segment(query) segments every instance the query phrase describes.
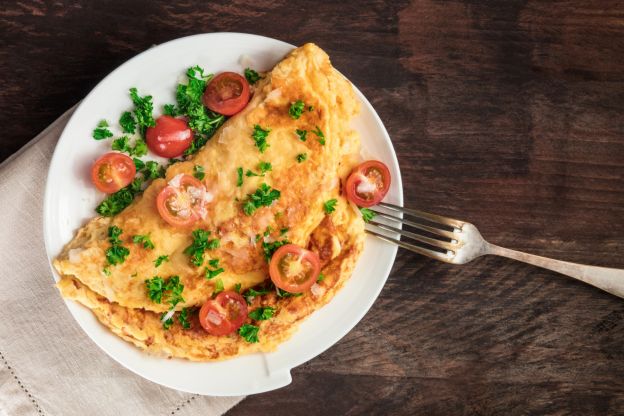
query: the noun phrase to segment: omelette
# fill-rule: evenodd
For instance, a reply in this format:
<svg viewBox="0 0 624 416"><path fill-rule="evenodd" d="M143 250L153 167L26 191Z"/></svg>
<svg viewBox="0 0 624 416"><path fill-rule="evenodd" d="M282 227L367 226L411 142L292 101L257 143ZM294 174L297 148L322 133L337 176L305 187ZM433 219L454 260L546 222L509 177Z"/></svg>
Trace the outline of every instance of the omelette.
<svg viewBox="0 0 624 416"><path fill-rule="evenodd" d="M61 278L57 284L62 296L78 302L91 310L100 322L121 338L151 353L200 361L218 360L256 351L270 351L291 335L301 320L329 301L350 276L363 248L364 224L359 211L341 193L342 183L360 159L360 146L357 134L350 126L350 121L360 110L351 83L333 68L326 53L314 44L306 44L290 53L252 87L252 98L243 110L230 118L196 154L169 167L164 178L156 179L123 211L112 217L96 217L79 230L53 263ZM208 334L199 323L197 309L220 290L235 291L245 296L249 311L265 307L275 308L271 319L245 320L258 328L255 343L235 333L219 336ZM309 290L299 294L284 293L270 284L267 248L292 243L316 253L320 261L322 276ZM209 197L201 217L191 228L172 226L159 215L156 201L163 188L177 181L183 174L192 175L197 166L203 168L203 184ZM155 276L176 277L183 288L179 301L172 306L165 302L155 302L145 283ZM193 230L200 230L219 243L202 252L201 263L191 261L189 249L198 237ZM106 252L111 246L110 227L120 230L116 241L128 250L125 261L110 266ZM249 211L245 205L262 191L272 190L278 197ZM187 327L177 324L163 326L163 314L170 315L190 310ZM303 113L297 119L289 114L289 107L299 100L305 102ZM149 236L153 245L148 248L132 239L140 235ZM264 132L262 152L255 134L259 128ZM218 273L217 278L207 278L209 272ZM327 209L326 202L333 201L332 209ZM268 171L258 168L270 163Z"/></svg>

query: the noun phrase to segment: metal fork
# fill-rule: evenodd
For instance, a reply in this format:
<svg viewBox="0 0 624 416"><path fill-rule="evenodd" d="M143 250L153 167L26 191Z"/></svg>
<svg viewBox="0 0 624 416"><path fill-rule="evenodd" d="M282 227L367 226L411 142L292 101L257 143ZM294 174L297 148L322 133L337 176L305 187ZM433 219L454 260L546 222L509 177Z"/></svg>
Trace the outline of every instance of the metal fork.
<svg viewBox="0 0 624 416"><path fill-rule="evenodd" d="M505 257L554 271L582 281L624 299L624 269L618 269L584 265L552 259L508 249L488 243L473 224L387 203L377 204L386 210L372 209L376 217L399 222L410 227L415 231L408 231L373 219L368 222L366 231L381 239L411 251L451 264L465 264L480 256L491 254ZM403 241L384 234L382 231L399 234L415 243ZM401 213L407 218L400 218Z"/></svg>

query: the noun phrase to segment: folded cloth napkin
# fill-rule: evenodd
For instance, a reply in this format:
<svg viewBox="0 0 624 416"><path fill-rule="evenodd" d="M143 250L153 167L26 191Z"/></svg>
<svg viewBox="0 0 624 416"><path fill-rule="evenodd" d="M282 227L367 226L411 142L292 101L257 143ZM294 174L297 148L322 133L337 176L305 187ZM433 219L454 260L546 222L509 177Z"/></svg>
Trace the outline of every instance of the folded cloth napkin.
<svg viewBox="0 0 624 416"><path fill-rule="evenodd" d="M54 286L44 247L42 225L42 212L44 189L50 160L60 134L72 113L72 108L15 154L0 165L0 290L0 380L0 415L60 415L65 416L82 415L188 415L221 415L240 401L243 397L212 397L193 395L166 388L141 378L118 364L97 347L77 325Z"/></svg>

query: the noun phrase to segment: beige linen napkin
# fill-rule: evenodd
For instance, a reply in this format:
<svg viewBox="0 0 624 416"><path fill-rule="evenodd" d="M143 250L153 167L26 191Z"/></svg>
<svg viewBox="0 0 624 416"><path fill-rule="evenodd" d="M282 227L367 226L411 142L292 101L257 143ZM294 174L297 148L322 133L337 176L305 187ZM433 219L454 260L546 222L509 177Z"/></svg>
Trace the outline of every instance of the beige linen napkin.
<svg viewBox="0 0 624 416"><path fill-rule="evenodd" d="M64 416L85 415L174 415L181 416L200 415L204 416L221 415L244 397L214 397L198 396L169 389L143 379L118 364L97 347L75 322L55 288L45 253L42 228L43 197L49 163L57 140L73 110L67 112L23 148L0 165L0 306L0 415L60 415Z"/></svg>

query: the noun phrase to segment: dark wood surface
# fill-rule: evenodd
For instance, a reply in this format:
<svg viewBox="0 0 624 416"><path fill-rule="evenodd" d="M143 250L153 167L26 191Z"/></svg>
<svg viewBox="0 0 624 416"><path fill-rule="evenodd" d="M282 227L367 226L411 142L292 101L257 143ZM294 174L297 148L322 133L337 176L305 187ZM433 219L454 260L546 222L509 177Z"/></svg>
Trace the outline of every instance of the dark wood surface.
<svg viewBox="0 0 624 416"><path fill-rule="evenodd" d="M237 31L256 33L295 43L316 42L330 54L335 65L357 85L372 102L391 135L400 162L407 205L472 221L492 243L571 261L624 268L624 4L619 1L367 1L345 0L338 2L267 0L221 2L145 1L1 2L0 9L0 157L6 158L87 93L107 73L140 51L169 39L200 32ZM415 415L624 414L624 300L547 271L499 258L483 258L465 266L448 266L401 250L387 284L368 315L338 345L293 371L293 383L284 389L247 398L230 415Z"/></svg>

